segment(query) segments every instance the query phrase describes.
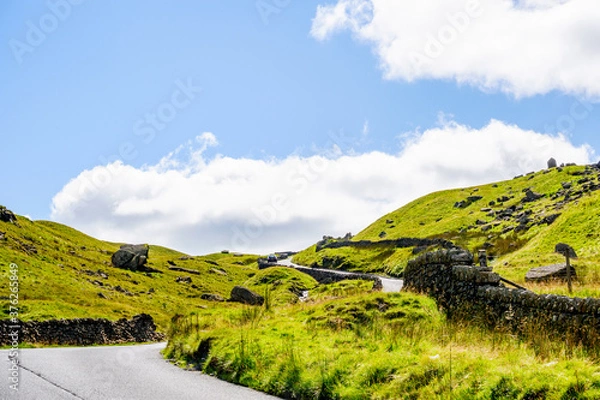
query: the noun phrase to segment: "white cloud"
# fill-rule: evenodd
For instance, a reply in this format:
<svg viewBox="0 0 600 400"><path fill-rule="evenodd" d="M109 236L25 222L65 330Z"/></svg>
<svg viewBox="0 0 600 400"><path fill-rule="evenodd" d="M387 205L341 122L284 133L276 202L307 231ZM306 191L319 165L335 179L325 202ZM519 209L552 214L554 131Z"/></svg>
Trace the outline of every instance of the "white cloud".
<svg viewBox="0 0 600 400"><path fill-rule="evenodd" d="M322 41L343 30L350 30L359 40L371 43L379 59L386 78L413 81L419 79L452 79L459 83L466 83L487 91L498 90L520 97L546 93L554 90L596 98L600 97L600 9L595 0L413 0L337 0L336 4L318 6L311 30L312 36Z"/></svg>
<svg viewBox="0 0 600 400"><path fill-rule="evenodd" d="M560 162L588 163L594 154L588 146L573 146L565 137L544 135L494 120L478 130L457 123L441 116L438 127L421 132L411 132L403 137L401 150L395 155L378 152L341 154L339 150L331 156L315 155L310 157L290 156L284 159L260 160L219 156L209 159L201 155L208 146L218 144L215 136L207 134L171 153L155 165L137 168L117 162L85 171L70 182L53 198L52 218L104 239L127 242L144 242L168 246L194 254L201 254L225 249L263 253L279 250L298 250L315 242L324 234L342 235L348 231L357 232L376 219L415 198L435 190L478 184L509 178L515 175L545 167L547 159L552 156Z"/></svg>

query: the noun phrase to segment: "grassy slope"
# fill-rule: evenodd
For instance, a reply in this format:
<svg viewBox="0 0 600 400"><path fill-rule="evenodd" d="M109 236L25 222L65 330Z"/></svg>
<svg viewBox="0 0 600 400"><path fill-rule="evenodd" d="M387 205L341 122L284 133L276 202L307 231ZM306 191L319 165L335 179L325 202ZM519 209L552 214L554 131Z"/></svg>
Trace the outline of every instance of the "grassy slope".
<svg viewBox="0 0 600 400"><path fill-rule="evenodd" d="M510 335L447 324L431 298L407 293L386 294L370 292L367 282L354 281L320 286L312 292L310 302L272 308L229 305L220 310L200 310L192 315L181 319L174 325L166 354L186 366L190 364L218 377L287 398L304 399L428 399L439 398L470 399L591 399L600 396L600 368L580 349L570 349L559 343L549 343L543 334L537 343L524 343Z"/></svg>
<svg viewBox="0 0 600 400"><path fill-rule="evenodd" d="M61 224L44 221L31 221L19 216L18 225L0 222L0 232L6 232L6 240L0 240L0 255L1 277L4 281L0 314L0 318L6 318L8 309L8 265L15 262L19 267L19 298L20 318L27 320L42 320L55 318L100 317L115 319L132 316L144 312L152 314L160 328L164 331L172 315L200 307L211 307L214 305L199 298L202 293L215 293L227 298L233 286L242 283L258 271L255 256L236 256L229 254L214 254L181 261L182 253L157 246L150 246L148 265L163 272L153 273L132 272L115 268L110 264L111 254L119 248L118 244L100 241ZM167 260L174 261L177 266L198 271L199 275L168 270ZM175 283L177 276L190 276L193 284ZM114 288L119 287L134 295L128 295ZM108 280L101 277L98 270L108 275ZM30 246L34 246L38 253L32 252ZM101 282L103 287L91 282ZM100 293L107 297L101 299Z"/></svg>
<svg viewBox="0 0 600 400"><path fill-rule="evenodd" d="M581 199L568 203L561 209L556 209L556 203L564 199L551 200L551 196L562 189L562 182L570 182L575 190L583 186L577 183L583 176L573 174L584 172L584 167L567 167L560 171L556 169L540 172L511 180L468 188L449 190L433 193L418 199L376 221L354 237L353 240L368 240L393 239L403 237L439 237L449 239L475 252L486 242L493 245L488 252L497 257L493 264L497 271L512 279L523 281L525 273L529 268L564 261L561 256L553 253L554 245L561 241L572 245L581 257L576 262L581 276L585 282L600 282L600 270L596 266L600 260L600 246L598 242L600 234L600 191L585 193ZM327 249L317 253L314 246L299 253L293 260L305 264L320 264L325 256L340 256L345 258L345 262L356 270L365 269L390 273L401 272L411 255L410 251L375 248L365 250ZM504 210L510 205L521 205L527 210L531 210L534 221L551 214L562 213L554 223L533 226L528 231L501 233L505 228L518 225L515 221L498 221L480 209ZM536 201L521 204L526 188L546 196ZM454 207L455 203L474 195L484 197L463 209ZM481 226L476 224L477 219L485 222L492 227L484 232ZM497 199L503 196L512 197L499 205ZM597 183L597 171L587 176ZM374 260L365 267L365 260ZM497 202L492 207L490 201Z"/></svg>

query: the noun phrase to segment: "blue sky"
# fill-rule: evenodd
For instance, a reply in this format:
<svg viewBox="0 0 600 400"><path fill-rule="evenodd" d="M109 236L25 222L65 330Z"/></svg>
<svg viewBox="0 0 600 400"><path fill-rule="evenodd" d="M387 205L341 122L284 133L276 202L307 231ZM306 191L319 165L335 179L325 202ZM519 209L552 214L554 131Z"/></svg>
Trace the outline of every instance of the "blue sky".
<svg viewBox="0 0 600 400"><path fill-rule="evenodd" d="M275 246L301 247L319 239L320 235L361 229L366 223L427 191L509 177L525 168L540 169L549 155L571 157L560 161L596 161L594 149L600 148L597 77L578 66L598 67L594 43L598 30L581 31L589 0L531 0L522 5L539 20L557 18L552 9L569 6L574 12L564 20L564 29L584 50L563 63L549 58L566 50L552 38L533 38L533 26L514 27L525 47L499 43L502 36L478 42L484 19L504 15L482 0L483 17L472 18L463 36L450 40L441 57L415 73L403 71L404 56L410 53L399 43L405 36L436 37L464 7L464 1L449 1L456 7L440 15L425 34L401 20L417 12L414 1L372 3L366 0L312 1L178 1L176 5L158 1L12 1L0 3L0 66L0 106L4 175L0 203L34 219L55 219L106 239L155 242L198 253L236 246L248 251L266 251ZM402 168L417 151L428 152L426 143L443 143L445 135L456 135L440 153L449 162L420 177L420 185L388 173L396 164L383 162L389 156ZM235 242L235 225L244 228L263 205L270 203L285 179L291 182L283 195L300 200L260 222L260 233ZM85 197L73 185L114 162L127 170ZM306 186L291 177L300 167L321 157L332 162L323 179L305 173ZM501 149L504 156L495 165L474 166L478 151L494 153ZM316 210L329 199L354 206L339 214ZM485 149L469 147L459 141L461 131L469 144L475 136L497 144ZM149 226L180 220L181 224L160 235ZM225 186L239 177L239 169L258 176L244 176L244 185ZM152 128L147 115L162 113L166 120ZM380 193L378 184L390 186L390 180L405 188ZM171 196L196 200L172 206ZM505 17L523 10L504 4ZM483 60L462 49L480 49ZM220 237L203 246L196 244L213 235ZM500 68L494 57L515 66ZM194 178L211 185L193 188ZM298 226L305 232L302 239L295 239ZM397 25L385 22L397 12ZM166 183L189 179L175 188ZM339 184L339 192L327 192ZM538 60L526 59L532 52ZM146 209L145 213L125 211Z"/></svg>

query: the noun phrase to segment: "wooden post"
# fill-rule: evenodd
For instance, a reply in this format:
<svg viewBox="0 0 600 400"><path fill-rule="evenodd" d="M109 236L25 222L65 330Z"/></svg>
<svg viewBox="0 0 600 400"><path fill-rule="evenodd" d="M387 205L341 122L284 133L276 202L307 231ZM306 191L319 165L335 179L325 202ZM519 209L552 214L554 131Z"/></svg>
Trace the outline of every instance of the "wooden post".
<svg viewBox="0 0 600 400"><path fill-rule="evenodd" d="M570 261L570 257L568 249L566 252L565 250L566 264L567 280L568 284L568 288L569 294L572 294L572 284L571 280Z"/></svg>

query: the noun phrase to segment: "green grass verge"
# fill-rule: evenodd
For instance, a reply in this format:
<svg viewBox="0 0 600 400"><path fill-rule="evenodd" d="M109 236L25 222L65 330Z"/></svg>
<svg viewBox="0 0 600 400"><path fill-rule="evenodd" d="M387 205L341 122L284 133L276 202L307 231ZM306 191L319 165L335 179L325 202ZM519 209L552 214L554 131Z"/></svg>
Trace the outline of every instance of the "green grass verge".
<svg viewBox="0 0 600 400"><path fill-rule="evenodd" d="M449 324L440 313L432 300L423 296L407 293L387 294L369 292L369 283L342 282L333 285L319 286L310 302L272 308L226 305L219 309L200 310L186 317L179 317L172 326L171 335L165 354L183 366L199 368L220 378L286 398L299 399L592 399L600 398L600 368L581 348L569 349L563 344L546 342L544 346L530 345L510 335L463 326Z"/></svg>

